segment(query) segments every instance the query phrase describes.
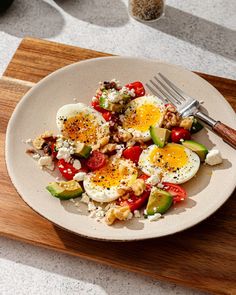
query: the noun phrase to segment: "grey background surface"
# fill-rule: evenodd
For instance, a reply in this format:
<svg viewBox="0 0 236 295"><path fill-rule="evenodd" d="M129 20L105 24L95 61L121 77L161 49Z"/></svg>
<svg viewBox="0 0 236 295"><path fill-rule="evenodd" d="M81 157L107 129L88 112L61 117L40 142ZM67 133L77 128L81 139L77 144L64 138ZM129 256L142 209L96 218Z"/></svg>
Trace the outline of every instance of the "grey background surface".
<svg viewBox="0 0 236 295"><path fill-rule="evenodd" d="M6 14L0 16L0 75L4 71L19 43L24 36L38 37L120 55L137 56L157 59L181 65L189 69L236 79L236 0L167 0L166 16L154 24L146 24L140 23L130 18L127 13L127 0L47 0L15 0L13 5ZM176 294L191 295L206 294L201 292L158 281L77 258L28 245L5 238L0 238L0 294L96 294L100 295L111 294L149 294L172 295Z"/></svg>

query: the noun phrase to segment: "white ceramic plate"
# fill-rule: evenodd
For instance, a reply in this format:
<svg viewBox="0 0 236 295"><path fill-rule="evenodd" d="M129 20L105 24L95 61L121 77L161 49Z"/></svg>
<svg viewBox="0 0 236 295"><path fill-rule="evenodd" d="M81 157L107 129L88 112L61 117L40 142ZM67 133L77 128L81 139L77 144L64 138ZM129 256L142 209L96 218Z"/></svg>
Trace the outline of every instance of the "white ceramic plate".
<svg viewBox="0 0 236 295"><path fill-rule="evenodd" d="M144 219L135 218L127 222L118 222L112 226L108 226L88 217L85 208L80 214L70 201L63 202L50 196L45 187L49 182L54 180L53 176L40 170L34 160L25 154L27 146L21 141L29 138L33 138L45 130L53 130L57 132L55 120L57 109L65 104L72 103L74 98L78 98L80 102L89 103L97 87L99 81L109 80L115 77L124 84L138 80L146 82L158 72L162 72L188 93L204 101L204 106L211 116L236 128L236 117L234 111L218 91L200 77L180 67L156 61L143 59L123 57L111 57L107 58L99 58L73 64L57 71L42 80L25 95L17 106L9 122L6 139L6 161L10 177L17 190L27 204L40 214L57 225L73 232L87 237L105 240L135 240L151 238L172 234L190 227L205 219L214 212L224 203L234 190L236 178L236 160L235 151L212 132L208 130L203 130L194 137L209 148L216 147L221 151L224 160L222 165L211 168L203 165L196 177L184 185L189 197L187 201L169 211L164 218L156 222L150 222Z"/></svg>

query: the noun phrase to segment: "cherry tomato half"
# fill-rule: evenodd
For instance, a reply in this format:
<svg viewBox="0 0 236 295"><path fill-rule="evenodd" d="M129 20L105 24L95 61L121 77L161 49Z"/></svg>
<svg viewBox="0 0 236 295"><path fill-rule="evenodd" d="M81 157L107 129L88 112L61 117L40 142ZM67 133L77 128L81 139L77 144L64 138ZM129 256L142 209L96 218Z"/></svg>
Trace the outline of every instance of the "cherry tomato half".
<svg viewBox="0 0 236 295"><path fill-rule="evenodd" d="M129 206L131 212L138 210L144 206L147 202L150 194L150 190L146 189L140 196L136 196L133 194L131 194L128 200L122 200L122 198L119 198L117 202L118 205L123 206Z"/></svg>
<svg viewBox="0 0 236 295"><path fill-rule="evenodd" d="M171 141L175 143L179 143L181 139L186 140L192 139L191 138L191 134L188 130L181 127L174 127L171 131Z"/></svg>
<svg viewBox="0 0 236 295"><path fill-rule="evenodd" d="M145 89L142 83L138 81L125 85L125 88L126 86L129 90L134 89L135 93L135 98L140 97L145 95Z"/></svg>
<svg viewBox="0 0 236 295"><path fill-rule="evenodd" d="M60 159L57 164L58 166L58 168L63 177L68 180L72 180L75 174L79 172L80 171L75 168L74 167L71 163L67 163L64 159Z"/></svg>
<svg viewBox="0 0 236 295"><path fill-rule="evenodd" d="M134 163L138 163L139 159L140 156L142 152L142 148L139 146L134 146L129 148L128 148L123 151L123 154L124 158L132 160Z"/></svg>
<svg viewBox="0 0 236 295"><path fill-rule="evenodd" d="M180 186L179 185L166 182L163 182L164 187L163 189L168 192L173 196L173 201L174 203L184 201L187 197L187 192Z"/></svg>
<svg viewBox="0 0 236 295"><path fill-rule="evenodd" d="M86 166L92 171L97 170L105 166L106 162L106 156L102 153L98 151L93 151L90 156L87 160L86 162Z"/></svg>

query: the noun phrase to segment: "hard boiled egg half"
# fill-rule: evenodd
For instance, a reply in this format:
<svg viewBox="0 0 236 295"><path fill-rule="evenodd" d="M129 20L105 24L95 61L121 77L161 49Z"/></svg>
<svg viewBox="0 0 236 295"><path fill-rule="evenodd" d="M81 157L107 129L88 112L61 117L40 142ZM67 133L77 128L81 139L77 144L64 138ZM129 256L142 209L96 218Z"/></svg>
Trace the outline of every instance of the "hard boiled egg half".
<svg viewBox="0 0 236 295"><path fill-rule="evenodd" d="M186 182L194 176L197 172L199 168L200 164L200 160L197 154L182 145L173 143L168 143L165 147L161 148L155 145L151 145L145 150L140 154L139 165L140 169L146 174L150 176L155 175L159 176L163 182L169 182L178 184Z"/></svg>
<svg viewBox="0 0 236 295"><path fill-rule="evenodd" d="M137 98L131 101L128 105L123 117L122 118L122 122L123 128L132 134L134 139L145 141L147 141L151 139L149 130L150 126L160 127L162 123L165 113L165 107L162 101L158 97L149 95L151 96L145 96Z"/></svg>
<svg viewBox="0 0 236 295"><path fill-rule="evenodd" d="M76 104L68 104L61 107L58 111L56 117L56 122L58 127L62 134L66 139L70 139L74 141L78 141L86 144L92 147L97 145L102 138L109 135L109 126L104 119L100 113L82 103L78 103Z"/></svg>
<svg viewBox="0 0 236 295"><path fill-rule="evenodd" d="M85 190L89 197L95 201L100 202L110 202L115 200L120 197L120 189L129 187L133 184L137 177L138 173L137 169L134 164L134 163L129 160L113 157L108 160L107 165L100 169L86 175L83 184Z"/></svg>

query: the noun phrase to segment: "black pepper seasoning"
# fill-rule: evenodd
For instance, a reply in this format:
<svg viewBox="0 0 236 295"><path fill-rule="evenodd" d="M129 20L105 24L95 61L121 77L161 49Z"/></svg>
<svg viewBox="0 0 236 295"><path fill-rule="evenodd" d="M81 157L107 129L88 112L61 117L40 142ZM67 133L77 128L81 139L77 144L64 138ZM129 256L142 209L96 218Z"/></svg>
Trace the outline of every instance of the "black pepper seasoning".
<svg viewBox="0 0 236 295"><path fill-rule="evenodd" d="M132 17L138 20L145 22L154 21L158 19L164 14L165 0L129 0L129 12Z"/></svg>

